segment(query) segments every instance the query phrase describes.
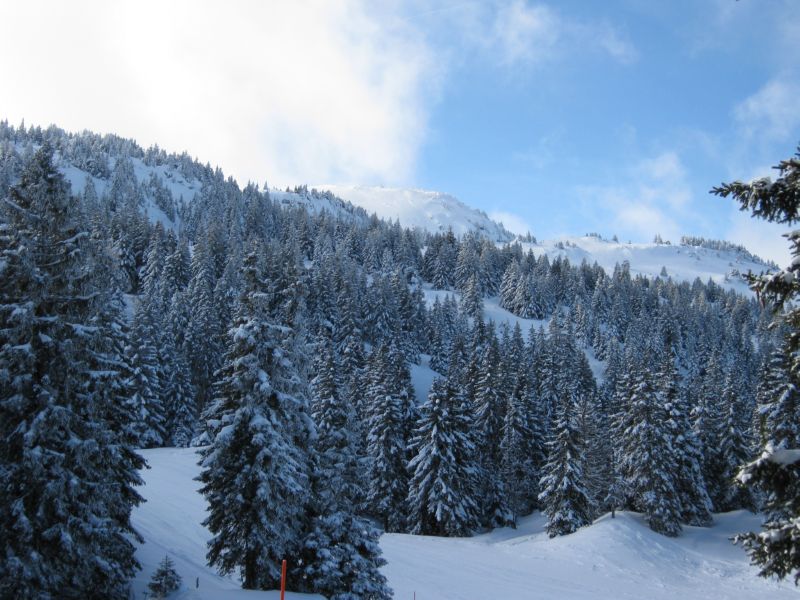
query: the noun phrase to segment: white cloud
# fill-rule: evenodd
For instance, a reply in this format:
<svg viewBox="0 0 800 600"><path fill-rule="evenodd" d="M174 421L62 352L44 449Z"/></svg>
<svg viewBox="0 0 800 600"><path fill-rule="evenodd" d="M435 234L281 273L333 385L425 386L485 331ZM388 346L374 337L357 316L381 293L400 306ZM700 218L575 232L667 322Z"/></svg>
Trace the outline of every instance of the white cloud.
<svg viewBox="0 0 800 600"><path fill-rule="evenodd" d="M657 189L642 183L632 183L626 186L581 188L581 193L586 199L586 204L591 204L594 212L598 213L596 229L617 234L623 239L649 243L657 233L664 239L674 241L678 239L682 231L675 218L665 210L664 202L660 202L661 196Z"/></svg>
<svg viewBox="0 0 800 600"><path fill-rule="evenodd" d="M598 28L598 34L596 38L600 48L604 50L613 58L623 64L633 64L638 58L638 52L631 42L627 40L617 31L609 25L604 25ZM593 31L586 32L591 36Z"/></svg>
<svg viewBox="0 0 800 600"><path fill-rule="evenodd" d="M777 78L770 81L759 90L739 104L734 109L734 116L738 123L743 134L747 137L767 141L780 141L791 139L795 136L800 125L800 84L793 81Z"/></svg>
<svg viewBox="0 0 800 600"><path fill-rule="evenodd" d="M645 158L639 164L637 170L641 172L644 176L661 181L677 180L685 178L685 170L677 153L673 151L666 151L653 158Z"/></svg>
<svg viewBox="0 0 800 600"><path fill-rule="evenodd" d="M538 65L566 57L582 56L589 52L604 54L623 64L630 64L638 58L638 53L632 43L613 25L604 21L590 22L568 17L545 3L533 3L526 0L506 0L497 3L459 5L456 10L447 12L447 26L457 28L466 46L473 46L502 66L509 67Z"/></svg>
<svg viewBox="0 0 800 600"><path fill-rule="evenodd" d="M788 227L752 218L749 214L732 208L729 228L726 234L726 239L735 243L744 245L748 250L763 258L775 261L779 266L784 267L790 263L791 257L788 240L782 235L788 232Z"/></svg>
<svg viewBox="0 0 800 600"><path fill-rule="evenodd" d="M532 227L521 216L505 211L493 211L489 213L490 219L501 224L509 231L514 234L523 235L533 231Z"/></svg>
<svg viewBox="0 0 800 600"><path fill-rule="evenodd" d="M682 233L681 225L690 215L692 195L685 168L678 154L673 151L666 151L652 157L642 159L625 172L618 183L608 186L595 186L579 188L579 193L584 199L584 212L588 215L596 215L597 229L619 234L621 238L649 242L658 233L666 240L677 241Z"/></svg>
<svg viewBox="0 0 800 600"><path fill-rule="evenodd" d="M102 0L73 2L5 3L0 10L0 69L4 80L0 95L0 116L42 125L54 123L71 130L86 128L134 137L146 146L154 142L172 151L186 150L240 178L282 184L311 181L350 180L385 183L404 182L413 174L417 153L426 135L428 110L439 73L429 49L414 30L362 0L275 2L245 1L226 3L190 1L106 2Z"/></svg>
<svg viewBox="0 0 800 600"><path fill-rule="evenodd" d="M563 22L549 7L541 5L532 6L521 0L515 1L501 6L497 12L491 34L490 44L494 45L500 53L501 61L506 64L521 62L536 62L549 58L562 34Z"/></svg>

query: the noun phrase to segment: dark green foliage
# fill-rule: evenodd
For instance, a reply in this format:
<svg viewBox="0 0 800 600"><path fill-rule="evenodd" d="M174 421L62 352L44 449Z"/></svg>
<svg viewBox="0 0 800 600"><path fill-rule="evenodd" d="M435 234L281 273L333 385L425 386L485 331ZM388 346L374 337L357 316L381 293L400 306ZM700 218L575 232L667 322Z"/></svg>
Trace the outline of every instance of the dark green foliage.
<svg viewBox="0 0 800 600"><path fill-rule="evenodd" d="M677 459L668 428L668 415L663 396L655 386L649 374L640 367L633 372L620 408L619 423L619 459L620 471L625 481L628 501L634 509L645 514L651 529L668 536L677 536L681 530L681 505L676 487Z"/></svg>
<svg viewBox="0 0 800 600"><path fill-rule="evenodd" d="M355 410L339 394L335 378L335 364L329 343L325 341L315 365L317 374L312 383L312 414L318 434L314 443L315 459L312 476L312 496L308 511L311 516L309 531L303 540L302 563L298 575L308 591L322 594L329 598L345 599L367 597L379 600L391 597L391 592L378 568L385 564L378 543L379 532L369 520L357 514L357 509L364 495L357 451L359 446L355 428Z"/></svg>
<svg viewBox="0 0 800 600"><path fill-rule="evenodd" d="M786 327L787 338L769 378L762 385L766 385L761 456L743 467L738 479L742 484L761 493L765 498L763 509L766 514L763 532L751 532L738 538L747 549L754 564L759 565L761 576L782 578L793 574L796 584L800 579L800 460L800 440L797 432L800 421L797 398L797 384L800 379L800 307L796 304L800 293L800 280L797 276L800 266L800 231L796 230L788 234L793 260L790 266L779 272L751 277L751 286L762 298L774 304L776 312L773 324ZM736 182L717 187L712 192L723 197L731 196L739 203L742 210L750 210L754 216L774 222L793 225L800 220L800 150L795 156L780 163L777 168L779 175L775 181L765 178L748 183Z"/></svg>
<svg viewBox="0 0 800 600"><path fill-rule="evenodd" d="M543 511L548 517L547 530L550 537L572 533L581 527L591 523L593 510L589 492L584 485L584 470L581 449L583 441L574 420L575 403L573 397L564 397L559 400L556 416L552 428L552 435L549 445L549 455L540 484L541 492L538 498Z"/></svg>
<svg viewBox="0 0 800 600"><path fill-rule="evenodd" d="M433 384L427 402L422 406L420 418L411 445L414 456L408 466L412 474L409 486L409 526L412 533L427 535L456 536L468 535L477 525L477 505L472 487L476 472L475 463L475 447L470 439L471 419L451 386L445 380L436 380Z"/></svg>
<svg viewBox="0 0 800 600"><path fill-rule="evenodd" d="M281 559L299 553L309 488L309 442L312 426L306 414L305 399L301 394L289 342L291 331L272 323L266 315L264 284L255 254L251 253L245 260L243 271L245 288L240 299L235 322L230 331L230 346L214 387L215 396L205 415L212 443L202 451L201 491L209 502L208 517L204 523L214 536L209 543L208 560L224 574L239 570L245 589L270 589L279 585Z"/></svg>
<svg viewBox="0 0 800 600"><path fill-rule="evenodd" d="M18 183L0 203L0 408L0 556L0 597L26 599L127 597L129 579L138 567L132 543L139 538L130 523L131 509L142 500L132 487L142 483L136 471L145 463L132 449L120 427L126 416L118 403L124 395L125 364L120 355L118 307L111 274L104 268L103 247L90 237L78 203L53 164L52 150L45 145L25 165Z"/></svg>
<svg viewBox="0 0 800 600"><path fill-rule="evenodd" d="M164 558L159 564L159 568L153 573L151 580L148 585L148 589L152 592L152 598L157 599L162 599L166 598L173 592L179 589L181 582L181 578L175 569L173 561L166 554Z"/></svg>

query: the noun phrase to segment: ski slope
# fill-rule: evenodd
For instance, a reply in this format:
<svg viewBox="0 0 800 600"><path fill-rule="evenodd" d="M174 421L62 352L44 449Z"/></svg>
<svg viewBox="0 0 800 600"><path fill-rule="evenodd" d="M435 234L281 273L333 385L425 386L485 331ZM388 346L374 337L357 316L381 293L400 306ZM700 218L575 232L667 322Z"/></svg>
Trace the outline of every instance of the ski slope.
<svg viewBox="0 0 800 600"><path fill-rule="evenodd" d="M386 533L380 540L388 564L383 568L397 599L438 600L529 600L557 598L561 600L646 599L800 599L800 591L791 584L759 579L741 549L732 545L727 539L737 532L757 527L758 518L746 512L717 515L715 525L708 529L689 527L678 539L670 539L651 532L637 514L622 513L612 520L608 515L572 535L549 540L544 530L544 518L537 514L523 519L517 529L503 529L471 538L452 539ZM148 501L133 512L133 524L146 540L136 553L143 568L133 583L137 600L145 597L147 582L166 552L171 555L184 586L170 598L200 600L277 600L278 592L241 591L235 578L219 576L205 564L206 543L210 533L200 524L205 515L205 502L194 479L199 472L196 450L166 448L141 451L151 467L141 473L146 483L139 491ZM320 598L312 595L286 594L293 600Z"/></svg>

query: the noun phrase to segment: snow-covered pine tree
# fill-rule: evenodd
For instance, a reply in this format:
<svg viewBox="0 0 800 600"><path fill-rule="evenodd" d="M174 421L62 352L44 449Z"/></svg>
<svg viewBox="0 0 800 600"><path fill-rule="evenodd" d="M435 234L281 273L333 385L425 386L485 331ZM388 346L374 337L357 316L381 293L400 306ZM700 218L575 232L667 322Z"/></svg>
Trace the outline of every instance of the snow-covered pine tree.
<svg viewBox="0 0 800 600"><path fill-rule="evenodd" d="M540 483L539 503L548 519L547 530L550 537L572 533L592 521L593 511L589 493L585 486L581 452L583 442L580 437L580 433L574 421L574 397L561 397L558 402L554 421L551 427L551 439L548 444L548 457Z"/></svg>
<svg viewBox="0 0 800 600"><path fill-rule="evenodd" d="M208 501L210 514L204 523L213 535L207 555L209 563L224 573L240 571L245 589L270 589L279 585L281 560L299 553L309 489L309 442L313 427L305 412L305 398L292 393L295 379L293 357L282 345L287 329L272 323L265 315L265 284L258 269L256 253L252 252L244 260L242 277L245 284L230 333L230 345L214 386L215 397L205 414L213 440L202 452L201 491Z"/></svg>
<svg viewBox="0 0 800 600"><path fill-rule="evenodd" d="M476 319L482 318L483 312L483 303L482 292L476 275L472 275L467 281L464 287L461 305L462 311L468 316Z"/></svg>
<svg viewBox="0 0 800 600"><path fill-rule="evenodd" d="M501 471L505 489L508 496L508 505L512 512L514 521L520 516L527 514L534 508L538 494L539 470L541 463L537 463L539 447L544 441L537 438L537 431L530 421L535 417L530 405L529 388L525 376L521 375L516 381L513 392L508 398L503 428L503 435L501 443Z"/></svg>
<svg viewBox="0 0 800 600"><path fill-rule="evenodd" d="M369 359L366 391L366 424L367 478L368 482L366 504L368 512L379 518L387 532L399 532L405 530L406 499L408 492L408 477L406 467L406 442L404 435L407 407L397 392L397 383L392 376L393 372L389 348L383 344L374 349Z"/></svg>
<svg viewBox="0 0 800 600"><path fill-rule="evenodd" d="M171 253L166 258L161 276L164 299L167 301L171 299L175 292L183 291L188 284L191 276L191 261L187 239L181 235L178 240L175 250Z"/></svg>
<svg viewBox="0 0 800 600"><path fill-rule="evenodd" d="M501 471L501 447L507 399L502 396L501 363L498 344L493 328L488 327L486 346L482 348L479 342L474 342L472 354L480 361L472 408L472 417L474 428L474 437L479 460L476 473L481 524L491 527L501 527L514 525L514 518L509 506ZM482 324L478 321L476 329Z"/></svg>
<svg viewBox="0 0 800 600"><path fill-rule="evenodd" d="M183 349L190 366L193 384L195 388L198 405L203 409L207 401L210 388L218 362L219 354L217 339L217 333L222 324L215 323L215 311L213 293L215 282L213 262L205 240L201 239L195 244L191 265L192 276L187 289L186 299L189 306L188 314L189 318L185 332Z"/></svg>
<svg viewBox="0 0 800 600"><path fill-rule="evenodd" d="M722 390L724 375L719 354L716 350L709 355L707 365L700 368L699 379L694 381L699 384L699 390L690 390L691 393L698 393L691 414L695 436L700 446L703 460L702 469L707 491L715 510L720 510L725 487L723 459L720 453L722 429L722 419L724 408L721 403Z"/></svg>
<svg viewBox="0 0 800 600"><path fill-rule="evenodd" d="M628 493L634 509L645 514L651 529L668 536L677 536L681 530L681 506L675 484L676 458L667 427L668 417L663 399L646 369L642 365L633 369L627 399L620 407L621 413L618 417L620 437L620 470L625 480Z"/></svg>
<svg viewBox="0 0 800 600"><path fill-rule="evenodd" d="M518 314L519 307L516 306L515 299L516 291L520 274L520 270L519 263L514 260L508 264L502 278L500 285L500 306L513 313Z"/></svg>
<svg viewBox="0 0 800 600"><path fill-rule="evenodd" d="M665 348L656 378L660 400L667 415L666 425L671 445L675 453L676 468L674 485L680 501L682 522L694 526L709 526L712 521L712 504L707 492L702 472L702 456L695 433L691 426L685 394L680 391L677 371L670 350Z"/></svg>
<svg viewBox="0 0 800 600"><path fill-rule="evenodd" d="M131 370L130 379L128 385L132 394L129 401L136 419L130 426L139 447L148 448L162 446L167 439L166 424L166 408L163 403L163 391L162 382L164 365L159 361L156 346L160 320L152 304L144 300L137 308L129 336L129 342L126 348L126 358Z"/></svg>
<svg viewBox="0 0 800 600"><path fill-rule="evenodd" d="M175 569L174 563L167 554L160 563L156 571L152 575L151 580L148 584L148 589L151 591L153 600L161 599L165 599L173 592L179 590L182 579Z"/></svg>
<svg viewBox="0 0 800 600"><path fill-rule="evenodd" d="M316 376L312 383L312 415L316 426L317 436L314 442L315 456L312 477L311 519L308 533L303 540L302 562L297 569L297 574L307 590L338 600L346 600L365 597L380 600L392 597L380 568L384 563L378 543L379 533L370 521L358 515L356 511L364 497L358 453L359 443L357 434L355 409L339 392L336 380L336 367L330 342L324 340L316 362Z"/></svg>
<svg viewBox="0 0 800 600"><path fill-rule="evenodd" d="M168 365L166 381L163 382L163 394L165 409L165 439L170 445L178 447L188 447L194 437L198 418L197 409L192 387L189 366L182 351L175 345L170 332L167 328L161 335L161 347L162 353Z"/></svg>
<svg viewBox="0 0 800 600"><path fill-rule="evenodd" d="M473 495L472 485L475 478L475 448L469 438L470 418L462 406L454 390L445 380L438 379L433 382L428 399L422 407L417 429L411 443L411 450L414 456L408 465L412 476L409 485L409 526L412 533L425 535L458 536L468 535L478 525L477 504Z"/></svg>
<svg viewBox="0 0 800 600"><path fill-rule="evenodd" d="M3 483L0 494L0 598L80 598L127 597L129 580L137 567L132 540L140 539L130 524L131 509L142 500L132 486L142 483L136 471L145 463L112 426L119 425L114 403L122 386L118 344L108 343L115 338L111 280L107 271L93 271L93 250L87 225L65 179L57 172L50 147L46 143L26 162L19 181L0 204L0 468Z"/></svg>
<svg viewBox="0 0 800 600"><path fill-rule="evenodd" d="M736 477L741 466L751 460L750 449L751 445L747 436L743 429L747 424L746 413L739 397L734 388L734 379L730 374L726 379L722 394L722 404L724 412L721 416L720 447L718 451L722 469L721 480L723 484L718 511L730 511L744 508L753 511L756 507L752 491L737 484Z"/></svg>
<svg viewBox="0 0 800 600"><path fill-rule="evenodd" d="M776 397L766 420L765 441L759 458L743 467L739 477L740 482L766 494L764 511L767 516L763 532L752 532L739 538L747 549L752 561L759 566L761 575L784 577L793 573L796 584L800 579L800 439L796 434L800 420L797 399L797 385L800 380L800 309L795 301L800 294L800 282L796 276L800 263L800 230L788 234L793 260L791 266L782 271L751 277L751 285L760 296L772 302L777 311L774 321L787 327L788 334L781 350L785 356L784 389L780 397ZM743 210L750 210L754 216L778 223L792 225L800 221L800 147L795 156L780 163L777 168L779 175L775 181L765 178L746 183L738 181L715 188L712 192L723 197L733 196Z"/></svg>

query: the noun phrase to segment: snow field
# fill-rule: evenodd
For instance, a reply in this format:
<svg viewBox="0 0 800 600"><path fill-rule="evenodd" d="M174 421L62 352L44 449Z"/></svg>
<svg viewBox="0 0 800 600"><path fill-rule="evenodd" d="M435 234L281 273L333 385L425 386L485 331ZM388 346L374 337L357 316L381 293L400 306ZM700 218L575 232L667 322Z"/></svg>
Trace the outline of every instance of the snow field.
<svg viewBox="0 0 800 600"><path fill-rule="evenodd" d="M516 530L507 528L470 538L441 538L388 533L381 537L381 546L388 564L383 568L397 599L438 600L530 600L559 598L565 600L668 599L679 598L688 600L761 599L800 599L800 590L789 582L779 583L758 578L743 550L728 541L733 534L758 527L759 517L743 511L717 515L713 528L685 527L682 536L672 539L653 533L636 513L618 513L615 520L606 515L574 534L550 540L544 530L545 518L538 514L523 518ZM143 568L133 584L137 599L143 598L147 583L165 554L169 554L184 582L172 598L204 600L278 599L278 591L262 592L240 590L236 577L221 577L205 564L206 541L211 536L201 523L205 516L205 501L194 478L199 472L196 449L165 448L141 451L151 467L142 473L146 485L139 490L148 501L134 511L133 525L146 540L136 553ZM316 598L308 595L286 593L288 599ZM201 587L194 588L197 577Z"/></svg>

